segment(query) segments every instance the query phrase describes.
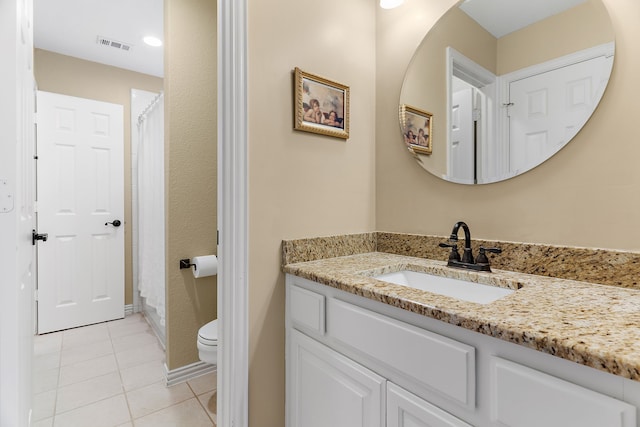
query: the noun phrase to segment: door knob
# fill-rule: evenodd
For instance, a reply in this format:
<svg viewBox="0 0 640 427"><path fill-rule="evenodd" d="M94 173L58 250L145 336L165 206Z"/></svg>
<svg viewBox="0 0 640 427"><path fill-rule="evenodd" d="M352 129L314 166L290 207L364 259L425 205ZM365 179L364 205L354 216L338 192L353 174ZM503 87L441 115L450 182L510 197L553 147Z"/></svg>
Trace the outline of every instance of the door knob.
<svg viewBox="0 0 640 427"><path fill-rule="evenodd" d="M119 227L122 224L120 220L117 219L112 222L106 222L105 225L111 224L115 227Z"/></svg>
<svg viewBox="0 0 640 427"><path fill-rule="evenodd" d="M34 228L32 231L32 245L35 245L36 241L37 240L41 240L44 242L46 242L48 238L48 234L46 233L38 234Z"/></svg>

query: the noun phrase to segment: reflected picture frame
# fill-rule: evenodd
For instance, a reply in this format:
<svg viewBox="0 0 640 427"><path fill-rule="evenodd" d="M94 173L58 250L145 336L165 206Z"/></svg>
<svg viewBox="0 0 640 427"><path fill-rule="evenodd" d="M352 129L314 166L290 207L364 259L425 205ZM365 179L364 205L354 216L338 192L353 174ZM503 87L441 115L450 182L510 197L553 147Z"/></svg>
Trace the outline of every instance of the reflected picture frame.
<svg viewBox="0 0 640 427"><path fill-rule="evenodd" d="M433 123L433 117L432 113L401 103L399 111L400 122L405 143L414 153L432 155Z"/></svg>
<svg viewBox="0 0 640 427"><path fill-rule="evenodd" d="M303 71L297 66L294 70L294 129L343 139L349 139L349 87L334 81Z"/></svg>

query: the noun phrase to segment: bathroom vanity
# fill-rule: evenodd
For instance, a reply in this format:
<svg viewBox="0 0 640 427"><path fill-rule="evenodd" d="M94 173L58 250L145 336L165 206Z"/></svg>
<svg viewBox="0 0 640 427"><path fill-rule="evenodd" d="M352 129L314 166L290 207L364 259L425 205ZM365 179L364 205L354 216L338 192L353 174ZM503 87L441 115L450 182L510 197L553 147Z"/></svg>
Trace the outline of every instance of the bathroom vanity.
<svg viewBox="0 0 640 427"><path fill-rule="evenodd" d="M640 314L640 294L637 290L493 269L493 273L455 270L445 266L446 262L374 251L303 262L283 263L286 276L286 419L288 427L339 426L351 427L404 426L538 426L625 427L640 426L637 410L640 406ZM407 269L513 291L485 304L374 279L379 274Z"/></svg>

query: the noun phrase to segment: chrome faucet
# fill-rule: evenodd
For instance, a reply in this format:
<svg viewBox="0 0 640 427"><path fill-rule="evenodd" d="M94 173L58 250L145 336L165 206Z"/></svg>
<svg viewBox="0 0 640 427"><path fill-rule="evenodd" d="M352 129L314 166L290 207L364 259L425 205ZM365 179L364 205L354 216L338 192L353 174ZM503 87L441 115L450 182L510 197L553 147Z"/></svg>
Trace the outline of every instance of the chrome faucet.
<svg viewBox="0 0 640 427"><path fill-rule="evenodd" d="M449 238L449 243L440 243L439 247L446 247L451 249L447 265L451 267L469 269L481 271L491 271L486 252L499 254L503 251L499 248L488 248L480 247L479 254L475 261L473 255L471 245L471 234L468 226L464 221L459 221L455 223ZM461 226L465 235L465 240L462 259L458 251L458 233Z"/></svg>

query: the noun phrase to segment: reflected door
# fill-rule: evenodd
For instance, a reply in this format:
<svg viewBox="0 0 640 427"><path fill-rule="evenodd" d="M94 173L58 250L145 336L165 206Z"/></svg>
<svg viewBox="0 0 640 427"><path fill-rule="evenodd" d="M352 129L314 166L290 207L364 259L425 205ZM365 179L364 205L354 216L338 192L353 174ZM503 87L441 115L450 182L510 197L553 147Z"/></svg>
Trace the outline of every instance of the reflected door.
<svg viewBox="0 0 640 427"><path fill-rule="evenodd" d="M612 65L613 57L603 56L543 73L513 82L509 85L510 107L509 106L510 164L512 172L521 172L536 166L562 148L583 126L590 116L600 98L606 84L606 78Z"/></svg>
<svg viewBox="0 0 640 427"><path fill-rule="evenodd" d="M450 141L448 167L448 179L454 182L472 184L475 182L475 152L474 131L473 108L473 90L470 88L457 91L452 94L452 105L450 119L451 126L450 133Z"/></svg>
<svg viewBox="0 0 640 427"><path fill-rule="evenodd" d="M38 243L38 333L50 332L124 317L124 243L123 106L45 92L38 92L38 113L37 136L38 158L38 231L48 234L48 240Z"/></svg>

